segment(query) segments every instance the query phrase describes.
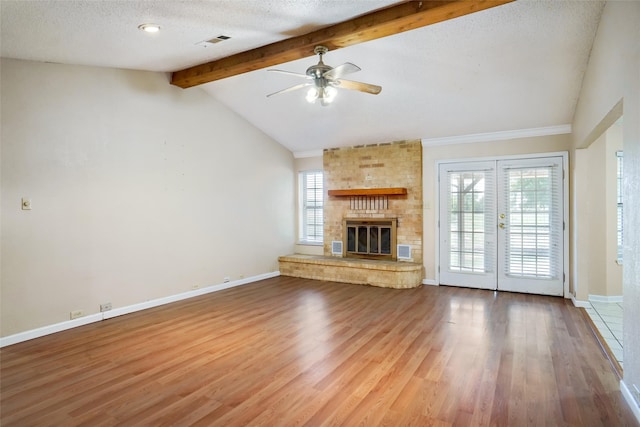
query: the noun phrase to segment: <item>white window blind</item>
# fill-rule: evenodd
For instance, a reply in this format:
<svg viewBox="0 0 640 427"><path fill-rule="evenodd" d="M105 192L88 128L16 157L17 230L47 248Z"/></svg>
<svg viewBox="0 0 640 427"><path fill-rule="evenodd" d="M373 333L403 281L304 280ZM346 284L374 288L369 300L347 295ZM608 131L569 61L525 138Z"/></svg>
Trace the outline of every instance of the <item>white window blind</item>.
<svg viewBox="0 0 640 427"><path fill-rule="evenodd" d="M617 160L617 258L619 263L621 263L623 259L623 184L623 152L621 151L616 152Z"/></svg>
<svg viewBox="0 0 640 427"><path fill-rule="evenodd" d="M304 171L299 174L300 190L300 239L303 242L316 243L322 243L323 239L323 171Z"/></svg>
<svg viewBox="0 0 640 427"><path fill-rule="evenodd" d="M559 262L562 258L559 239L562 239L562 221L560 210L562 201L560 192L552 190L559 187L552 184L561 178L561 171L557 166L522 167L506 168L503 175L504 184L503 189L507 208L505 214L508 234L505 242L506 248L505 271L508 276L536 278L557 278L561 273Z"/></svg>

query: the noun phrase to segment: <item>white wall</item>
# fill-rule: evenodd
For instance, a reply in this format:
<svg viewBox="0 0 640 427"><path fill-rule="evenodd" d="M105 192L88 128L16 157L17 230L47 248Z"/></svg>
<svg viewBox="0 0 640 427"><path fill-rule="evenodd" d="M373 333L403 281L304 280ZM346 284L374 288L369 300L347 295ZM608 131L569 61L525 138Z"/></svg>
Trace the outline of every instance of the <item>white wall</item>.
<svg viewBox="0 0 640 427"><path fill-rule="evenodd" d="M623 136L625 174L624 185L624 208L625 222L624 249L623 286L624 302L624 383L631 392L636 402L640 402L640 393L635 391L633 385L640 387L640 233L635 225L640 223L640 24L640 2L615 1L606 3L601 19L576 109L573 125L575 147L585 147L595 140L618 118L620 104L624 113Z"/></svg>
<svg viewBox="0 0 640 427"><path fill-rule="evenodd" d="M623 296L622 281L622 266L618 263L617 222L617 152L623 150L622 129L622 123L615 123L606 133L606 150L604 159L606 174L606 199L604 204L606 207L606 221L605 225L606 233L606 254L605 258L606 278L606 296Z"/></svg>
<svg viewBox="0 0 640 427"><path fill-rule="evenodd" d="M575 296L579 301L586 301L590 295L611 297L622 296L622 268L617 261L617 159L616 152L622 149L622 140L621 125L615 124L586 148L576 150L576 168L573 175L574 186L580 187L580 191L574 191L574 200L577 205L574 229L578 229L580 243L576 249L577 258L579 262L577 269L576 291Z"/></svg>
<svg viewBox="0 0 640 427"><path fill-rule="evenodd" d="M291 153L198 88L184 90L171 86L165 74L52 64L3 59L1 65L2 148L1 335L5 336L68 320L71 310L83 310L87 315L98 312L100 303L111 302L115 308L189 291L195 284L202 287L222 283L225 275L233 280L276 271L278 256L292 252L294 239L294 161ZM33 210L21 210L21 197L31 197Z"/></svg>

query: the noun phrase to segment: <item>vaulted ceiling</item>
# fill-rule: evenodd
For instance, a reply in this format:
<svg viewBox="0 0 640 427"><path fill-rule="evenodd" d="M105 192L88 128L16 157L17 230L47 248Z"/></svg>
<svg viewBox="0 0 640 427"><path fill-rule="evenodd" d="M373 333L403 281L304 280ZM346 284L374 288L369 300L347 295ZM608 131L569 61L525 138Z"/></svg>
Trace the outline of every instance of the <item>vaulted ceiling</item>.
<svg viewBox="0 0 640 427"><path fill-rule="evenodd" d="M571 121L602 8L603 2L521 0L397 34L332 50L324 56L324 63L334 66L350 61L363 69L347 78L380 85L383 91L377 96L341 89L333 103L326 107L306 102L304 91L294 91L267 98L267 94L301 83L296 76L269 72L265 67L182 90L204 90L299 156L326 148L421 138L436 141L472 135L533 129L542 133L562 132ZM1 0L1 56L29 60L164 72L170 73L299 36L400 3L386 0L285 0L141 1L47 0L41 1ZM301 73L318 60L311 56L270 67ZM161 32L146 35L136 27L149 21L161 25ZM218 44L199 43L221 35L231 38Z"/></svg>

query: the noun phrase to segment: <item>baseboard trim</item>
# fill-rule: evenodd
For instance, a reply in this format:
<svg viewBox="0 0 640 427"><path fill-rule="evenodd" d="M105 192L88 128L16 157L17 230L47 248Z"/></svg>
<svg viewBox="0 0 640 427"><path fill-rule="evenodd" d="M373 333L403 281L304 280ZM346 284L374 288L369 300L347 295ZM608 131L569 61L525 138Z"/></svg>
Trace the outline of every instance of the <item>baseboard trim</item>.
<svg viewBox="0 0 640 427"><path fill-rule="evenodd" d="M0 338L0 348L48 335L81 326L155 307L231 288L271 278L280 276L279 270L242 279L205 287L198 289L178 294L152 300L146 302L113 309L106 312L91 314L83 317L46 326Z"/></svg>
<svg viewBox="0 0 640 427"><path fill-rule="evenodd" d="M0 338L0 348L37 338L92 323L100 321L103 319L102 313L97 313L71 320L45 326L31 330Z"/></svg>
<svg viewBox="0 0 640 427"><path fill-rule="evenodd" d="M610 296L596 295L592 295L590 294L588 298L590 302L616 303L622 303L623 301L623 297L622 295L618 296Z"/></svg>
<svg viewBox="0 0 640 427"><path fill-rule="evenodd" d="M623 380L620 380L620 389L625 399L636 418L640 424L640 407L638 402L634 398L632 393Z"/></svg>
<svg viewBox="0 0 640 427"><path fill-rule="evenodd" d="M243 285L257 281L279 276L279 271L267 273L242 279L205 287L198 289L170 296L156 299L141 303L119 308L104 312L104 319L108 319L159 306L219 291Z"/></svg>
<svg viewBox="0 0 640 427"><path fill-rule="evenodd" d="M438 285L434 279L423 279L422 282L423 286L424 285L438 286Z"/></svg>
<svg viewBox="0 0 640 427"><path fill-rule="evenodd" d="M571 299L574 306L577 307L587 308L591 307L589 301L585 301L577 300L574 295L571 295Z"/></svg>

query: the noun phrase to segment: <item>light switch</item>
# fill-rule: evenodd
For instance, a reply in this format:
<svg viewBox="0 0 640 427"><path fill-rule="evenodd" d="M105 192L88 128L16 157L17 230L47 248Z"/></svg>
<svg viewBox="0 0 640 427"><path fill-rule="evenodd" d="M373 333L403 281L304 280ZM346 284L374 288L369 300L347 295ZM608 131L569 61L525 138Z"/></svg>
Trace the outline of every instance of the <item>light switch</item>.
<svg viewBox="0 0 640 427"><path fill-rule="evenodd" d="M31 199L29 198L22 198L22 210L31 210L32 208Z"/></svg>

